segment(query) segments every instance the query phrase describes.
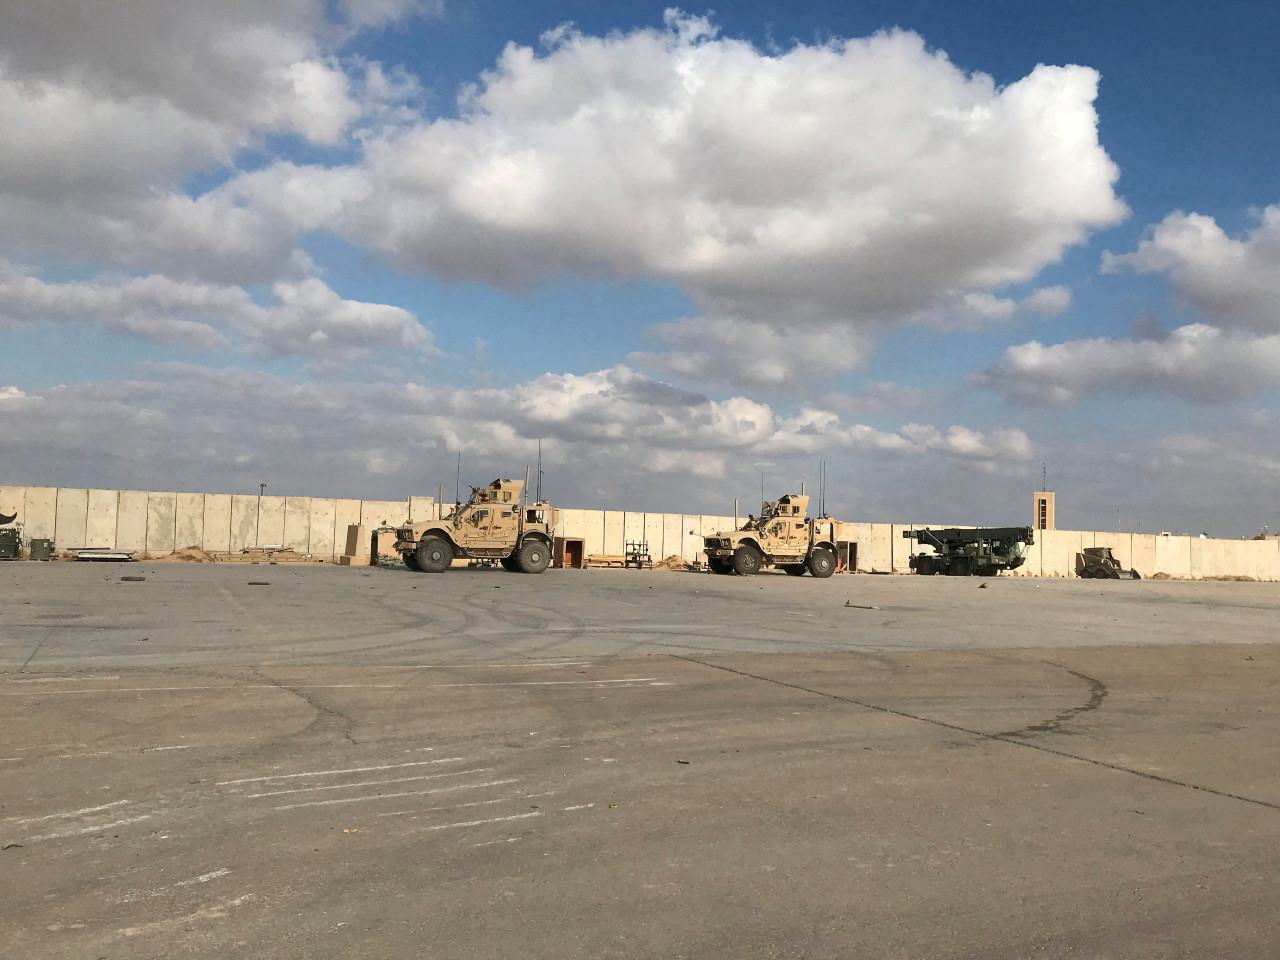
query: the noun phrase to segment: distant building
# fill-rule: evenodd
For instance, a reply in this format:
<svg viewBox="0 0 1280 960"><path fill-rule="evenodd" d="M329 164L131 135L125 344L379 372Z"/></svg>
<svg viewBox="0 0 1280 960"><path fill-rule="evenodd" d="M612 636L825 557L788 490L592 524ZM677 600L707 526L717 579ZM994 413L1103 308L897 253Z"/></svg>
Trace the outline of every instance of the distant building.
<svg viewBox="0 0 1280 960"><path fill-rule="evenodd" d="M1033 528L1039 530L1055 530L1055 493L1046 491L1033 493Z"/></svg>

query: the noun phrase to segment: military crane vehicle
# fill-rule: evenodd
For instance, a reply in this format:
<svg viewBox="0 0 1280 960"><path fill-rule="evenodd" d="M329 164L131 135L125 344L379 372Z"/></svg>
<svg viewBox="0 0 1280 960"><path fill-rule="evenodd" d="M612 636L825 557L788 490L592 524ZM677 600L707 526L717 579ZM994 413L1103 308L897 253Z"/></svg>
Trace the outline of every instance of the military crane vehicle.
<svg viewBox="0 0 1280 960"><path fill-rule="evenodd" d="M940 529L922 528L903 531L903 537L934 548L934 554L922 552L912 554L909 561L910 570L921 575L978 576L997 576L1000 571L1015 569L1025 563L1025 547L1035 542L1032 527L1010 527L1006 528L948 528Z"/></svg>

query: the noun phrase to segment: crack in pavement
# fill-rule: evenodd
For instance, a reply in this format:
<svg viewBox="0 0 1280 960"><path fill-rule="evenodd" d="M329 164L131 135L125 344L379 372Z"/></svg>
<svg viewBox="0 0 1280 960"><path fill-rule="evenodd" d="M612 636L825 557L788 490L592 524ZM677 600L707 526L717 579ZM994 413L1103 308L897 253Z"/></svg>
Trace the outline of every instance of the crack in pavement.
<svg viewBox="0 0 1280 960"><path fill-rule="evenodd" d="M313 696L266 675L259 669L252 669L252 673L266 683L298 698L314 709L319 715L317 721L322 717L335 718L342 723L342 736L353 745L359 745L357 741L352 734L356 722L340 711L321 702Z"/></svg>
<svg viewBox="0 0 1280 960"><path fill-rule="evenodd" d="M870 710L939 727L990 741L998 742L1090 764L1102 768L1131 775L1154 782L1175 786L1280 811L1280 804L1164 776L1054 748L1005 734L995 734L857 699L811 688L798 684L676 654L668 654L673 658L729 673L861 707Z"/></svg>
<svg viewBox="0 0 1280 960"><path fill-rule="evenodd" d="M1102 681L1053 662L1046 660L1042 662L1061 669L1088 684L1090 689L1090 698L1085 704L1070 708L1047 720L1015 730L999 732L996 737L1024 737L1039 733L1052 732L1059 732L1062 726L1082 713L1090 712L1099 708L1108 695L1108 689Z"/></svg>

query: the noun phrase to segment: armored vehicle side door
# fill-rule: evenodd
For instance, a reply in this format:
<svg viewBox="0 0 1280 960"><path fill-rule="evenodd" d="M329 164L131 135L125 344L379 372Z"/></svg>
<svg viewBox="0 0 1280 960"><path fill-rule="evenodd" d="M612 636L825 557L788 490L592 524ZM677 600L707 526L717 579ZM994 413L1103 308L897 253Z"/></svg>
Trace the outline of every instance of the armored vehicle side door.
<svg viewBox="0 0 1280 960"><path fill-rule="evenodd" d="M506 503L496 503L491 507L493 515L488 531L489 539L488 546L514 546L518 535L518 505Z"/></svg>
<svg viewBox="0 0 1280 960"><path fill-rule="evenodd" d="M461 541L469 547L484 547L490 538L490 530L492 523L493 508L487 505L483 505L472 509L462 521L462 526L459 532Z"/></svg>

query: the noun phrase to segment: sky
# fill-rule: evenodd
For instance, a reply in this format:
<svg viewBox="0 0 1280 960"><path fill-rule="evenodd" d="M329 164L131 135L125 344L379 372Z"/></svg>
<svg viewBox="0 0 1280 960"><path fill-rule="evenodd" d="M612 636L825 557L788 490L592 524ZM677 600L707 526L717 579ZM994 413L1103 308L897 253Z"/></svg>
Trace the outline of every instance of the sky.
<svg viewBox="0 0 1280 960"><path fill-rule="evenodd" d="M1058 527L1241 536L1280 531L1280 23L1275 2L927 0L735 3L712 8L587 0L6 0L0 13L0 484L292 494L393 499L456 487L512 475L543 456L542 492L560 506L725 514L826 478L825 508L842 520L1006 525L1030 523L1033 490L1055 490Z"/></svg>

